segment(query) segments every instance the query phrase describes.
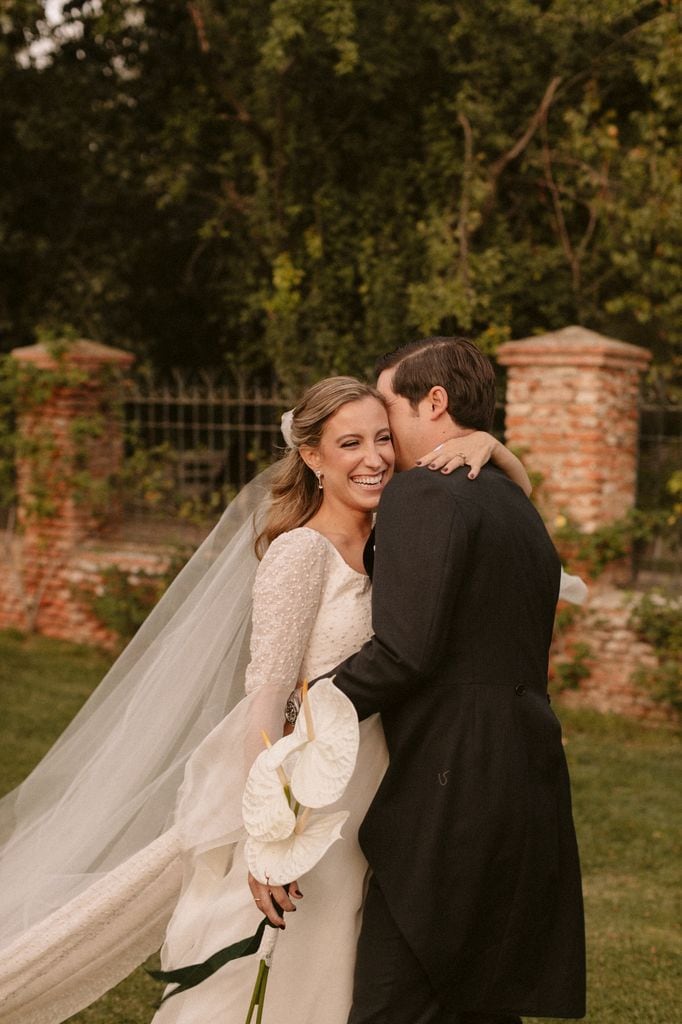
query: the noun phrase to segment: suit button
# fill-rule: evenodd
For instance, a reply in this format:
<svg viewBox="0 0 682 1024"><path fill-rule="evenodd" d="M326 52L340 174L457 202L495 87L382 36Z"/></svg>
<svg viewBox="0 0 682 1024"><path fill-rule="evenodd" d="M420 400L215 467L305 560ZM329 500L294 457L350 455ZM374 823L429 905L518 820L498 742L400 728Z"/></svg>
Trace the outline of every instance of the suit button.
<svg viewBox="0 0 682 1024"><path fill-rule="evenodd" d="M525 685L523 684L520 684L516 685L515 690L516 695L520 696L524 694L526 689Z"/></svg>

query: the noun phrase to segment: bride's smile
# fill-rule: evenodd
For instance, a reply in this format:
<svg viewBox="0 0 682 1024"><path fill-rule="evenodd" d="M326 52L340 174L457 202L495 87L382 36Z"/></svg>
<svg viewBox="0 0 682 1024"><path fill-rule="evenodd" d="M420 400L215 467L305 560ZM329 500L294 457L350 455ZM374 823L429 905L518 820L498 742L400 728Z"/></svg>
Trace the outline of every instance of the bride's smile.
<svg viewBox="0 0 682 1024"><path fill-rule="evenodd" d="M395 456L385 407L378 399L368 396L345 404L330 417L325 426L318 449L309 449L309 463L316 474L324 494L324 501L328 507L336 504L364 512L373 511L377 506L381 493L393 474Z"/></svg>

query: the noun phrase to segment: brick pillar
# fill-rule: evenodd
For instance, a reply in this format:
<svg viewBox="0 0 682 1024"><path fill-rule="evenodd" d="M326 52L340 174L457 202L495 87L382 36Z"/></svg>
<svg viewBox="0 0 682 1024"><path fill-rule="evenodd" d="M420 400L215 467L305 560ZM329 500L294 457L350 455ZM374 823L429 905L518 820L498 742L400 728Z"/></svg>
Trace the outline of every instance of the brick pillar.
<svg viewBox="0 0 682 1024"><path fill-rule="evenodd" d="M104 528L118 513L118 503L107 487L108 480L120 467L123 455L123 437L120 417L121 373L132 364L133 355L92 341L82 340L69 343L58 357L42 344L15 349L11 354L25 370L25 384L19 388L17 423L23 450L17 461L18 523L22 531L16 560L17 585L22 594L25 627L58 636L53 627L72 597L59 575L78 543Z"/></svg>
<svg viewBox="0 0 682 1024"><path fill-rule="evenodd" d="M498 361L508 368L506 408L506 443L523 450L526 467L542 475L538 501L550 525L562 513L587 533L626 514L635 504L637 462L639 381L651 357L647 350L599 335L582 327L572 326L545 335L504 343L499 350Z"/></svg>

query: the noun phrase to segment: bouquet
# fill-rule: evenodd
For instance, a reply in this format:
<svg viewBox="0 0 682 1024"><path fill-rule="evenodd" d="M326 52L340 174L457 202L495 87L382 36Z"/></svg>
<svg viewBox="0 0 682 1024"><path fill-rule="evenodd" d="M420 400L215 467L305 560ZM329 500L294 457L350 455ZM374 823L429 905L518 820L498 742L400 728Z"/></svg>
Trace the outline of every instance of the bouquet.
<svg viewBox="0 0 682 1024"><path fill-rule="evenodd" d="M311 870L339 837L349 812L319 813L322 809L340 799L354 771L359 743L359 724L353 704L327 679L322 679L310 690L303 684L301 713L291 734L274 743L263 733L265 748L251 767L243 796L242 813L247 836L245 853L250 873L266 885L286 885ZM175 984L162 1001L198 985L230 961L261 951L257 977L244 1024L250 1024L256 1011L256 1024L261 1023L268 976L279 931L265 916L254 934L216 952L204 962L173 970L149 972L156 980ZM264 939L266 927L272 930Z"/></svg>

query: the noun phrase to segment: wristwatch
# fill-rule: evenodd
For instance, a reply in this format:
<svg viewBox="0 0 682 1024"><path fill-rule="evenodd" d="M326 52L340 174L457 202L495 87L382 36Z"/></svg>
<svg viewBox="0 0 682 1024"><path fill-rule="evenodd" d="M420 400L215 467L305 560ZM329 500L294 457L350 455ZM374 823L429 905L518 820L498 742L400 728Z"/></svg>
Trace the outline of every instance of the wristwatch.
<svg viewBox="0 0 682 1024"><path fill-rule="evenodd" d="M296 722L301 706L301 692L299 688L295 688L288 697L285 706L285 718L286 722L293 726Z"/></svg>

